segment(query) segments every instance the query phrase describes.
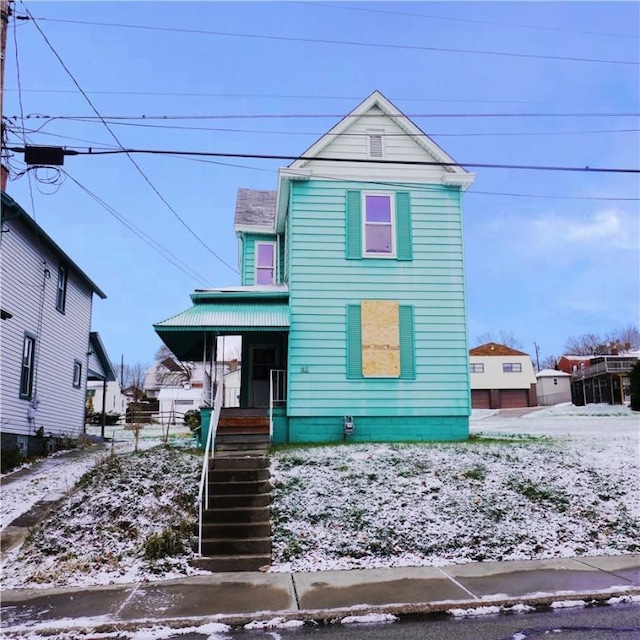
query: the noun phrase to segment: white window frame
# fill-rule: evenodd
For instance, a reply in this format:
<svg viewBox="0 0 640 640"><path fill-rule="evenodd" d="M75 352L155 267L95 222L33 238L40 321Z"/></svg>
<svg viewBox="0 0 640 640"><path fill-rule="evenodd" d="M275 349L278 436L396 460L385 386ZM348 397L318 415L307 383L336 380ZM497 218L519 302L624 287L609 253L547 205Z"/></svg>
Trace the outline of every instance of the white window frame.
<svg viewBox="0 0 640 640"><path fill-rule="evenodd" d="M278 243L274 241L256 241L254 247L254 283L258 286L258 272L260 268L258 263L259 249L260 245L269 245L274 247L273 256L274 263L273 266L273 277L272 286L278 282L278 265L279 261L278 250Z"/></svg>
<svg viewBox="0 0 640 640"><path fill-rule="evenodd" d="M503 373L522 373L522 363L502 363L502 369Z"/></svg>
<svg viewBox="0 0 640 640"><path fill-rule="evenodd" d="M367 258L395 259L397 254L396 231L395 193L391 192L373 191L363 191L361 198L361 208L362 212L361 219L362 247L362 257ZM372 252L367 252L367 225L387 226L387 223L367 223L367 215L366 200L367 196L385 196L389 198L390 204L391 230L391 250L389 253Z"/></svg>
<svg viewBox="0 0 640 640"><path fill-rule="evenodd" d="M470 363L470 372L473 373L484 373L484 363Z"/></svg>
<svg viewBox="0 0 640 640"><path fill-rule="evenodd" d="M366 133L367 155L369 159L383 159L385 155L384 129L367 129ZM381 152L380 155L373 155L372 152L372 144L371 144L373 136L380 136L380 148Z"/></svg>
<svg viewBox="0 0 640 640"><path fill-rule="evenodd" d="M33 396L33 386L35 375L35 359L36 337L28 332L24 334L21 362L19 397L23 399L31 400ZM27 350L27 344L29 347Z"/></svg>

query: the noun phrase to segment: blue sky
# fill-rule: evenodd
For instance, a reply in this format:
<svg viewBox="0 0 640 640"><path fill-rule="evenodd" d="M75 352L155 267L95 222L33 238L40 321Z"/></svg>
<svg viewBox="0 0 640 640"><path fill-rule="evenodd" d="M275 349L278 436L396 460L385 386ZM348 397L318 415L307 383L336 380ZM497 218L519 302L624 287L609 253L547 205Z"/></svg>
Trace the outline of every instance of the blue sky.
<svg viewBox="0 0 640 640"><path fill-rule="evenodd" d="M640 106L640 4L627 2L420 2L326 3L232 2L46 2L17 3L15 14L23 16L27 7L68 69L126 148L298 155L371 92L380 90L460 163L639 168L639 116ZM163 197L206 246L195 238L152 190L125 155L77 156L64 160L68 176L59 184L45 184L52 175L40 169L34 182L32 208L27 175L12 178L7 190L109 296L94 302L93 329L100 332L113 361L150 363L160 343L151 325L190 306L189 293L197 287L238 284L238 274L215 258L237 267L237 245L232 226L237 188L276 189L276 170L286 162L246 159L214 162L166 156L136 155L134 159ZM542 355L561 354L567 336L605 332L639 320L639 175L479 168L474 185L463 199L470 342L485 332L511 331L531 355L537 341ZM67 119L95 115L36 28L30 21L11 21L8 38L4 111L12 120L11 144L21 144L20 113L26 115L67 116L50 120L34 117L24 120L30 143L98 148L117 144L100 121ZM87 194L74 179L177 257L184 272L153 250ZM316 118L174 118L178 116L254 116L259 114L324 115ZM165 30L78 24L67 21L144 25ZM115 116L174 116L166 120L111 120ZM332 41L323 43L249 37L245 35ZM12 157L12 167L23 170L22 155ZM375 43L376 47L339 44L334 41ZM480 117L506 113L545 116ZM165 29L216 31L216 35ZM618 61L605 63L560 58ZM379 45L414 46L409 50Z"/></svg>

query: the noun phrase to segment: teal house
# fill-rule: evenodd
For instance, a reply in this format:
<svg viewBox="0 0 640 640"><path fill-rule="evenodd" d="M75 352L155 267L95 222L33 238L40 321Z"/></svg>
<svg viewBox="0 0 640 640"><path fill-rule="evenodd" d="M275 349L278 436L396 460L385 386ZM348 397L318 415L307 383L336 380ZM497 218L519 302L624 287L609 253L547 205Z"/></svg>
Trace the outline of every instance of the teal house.
<svg viewBox="0 0 640 640"><path fill-rule="evenodd" d="M385 441L460 440L469 437L470 392L462 232L461 195L475 179L377 90L288 166L279 171L276 191L238 190L234 227L240 244L241 283L237 286L193 292L191 308L153 326L161 338L179 359L208 361L210 373L216 371L216 345L218 337L232 335L242 337L242 364L238 411L268 418L273 442L280 442ZM204 404L214 405L215 385L205 390Z"/></svg>

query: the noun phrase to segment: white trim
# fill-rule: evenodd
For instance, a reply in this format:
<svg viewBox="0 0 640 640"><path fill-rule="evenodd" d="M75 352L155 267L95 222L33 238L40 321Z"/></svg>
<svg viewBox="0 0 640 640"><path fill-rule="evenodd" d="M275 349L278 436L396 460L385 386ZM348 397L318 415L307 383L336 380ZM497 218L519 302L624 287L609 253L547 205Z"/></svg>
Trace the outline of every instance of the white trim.
<svg viewBox="0 0 640 640"><path fill-rule="evenodd" d="M362 253L361 254L363 258L371 258L394 259L397 257L396 226L395 193L386 191L363 191L361 194L361 209L362 213L361 218ZM388 253L372 252L367 252L366 247L366 229L367 225L366 216L366 196L384 196L388 197L390 202L391 232L391 251ZM375 226L377 224L382 226L382 223L367 223Z"/></svg>
<svg viewBox="0 0 640 640"><path fill-rule="evenodd" d="M243 225L234 225L234 230L237 235L243 233L261 235L259 234L272 235L275 233L273 226Z"/></svg>
<svg viewBox="0 0 640 640"><path fill-rule="evenodd" d="M253 281L256 286L270 286L275 285L278 281L278 265L279 261L278 250L278 243L275 241L254 241L254 276ZM273 256L273 280L269 285L258 285L258 260L259 246L262 245L270 245L274 247Z"/></svg>

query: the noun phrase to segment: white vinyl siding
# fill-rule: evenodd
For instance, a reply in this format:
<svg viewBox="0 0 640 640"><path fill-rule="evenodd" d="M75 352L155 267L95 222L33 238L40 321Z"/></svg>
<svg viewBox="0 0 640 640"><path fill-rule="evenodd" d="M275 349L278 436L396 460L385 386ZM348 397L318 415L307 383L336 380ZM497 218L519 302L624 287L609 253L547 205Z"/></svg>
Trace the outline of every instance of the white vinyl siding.
<svg viewBox="0 0 640 640"><path fill-rule="evenodd" d="M63 434L78 436L83 429L86 376L86 367L92 307L92 291L73 269L67 270L65 314L56 311L59 257L45 245L40 249L31 231L18 219L4 221L3 228L11 230L1 236L2 268L0 272L0 288L2 292L2 307L14 316L9 320L1 321L0 348L2 355L2 374L0 384L1 427L3 431L24 435L33 435L36 429L43 425L45 432L57 436ZM20 397L21 366L25 333L37 336L34 363L34 379L33 394L37 392L38 404L35 420L28 421L27 411L31 403L29 399ZM76 388L70 383L75 360L82 363L81 385Z"/></svg>

